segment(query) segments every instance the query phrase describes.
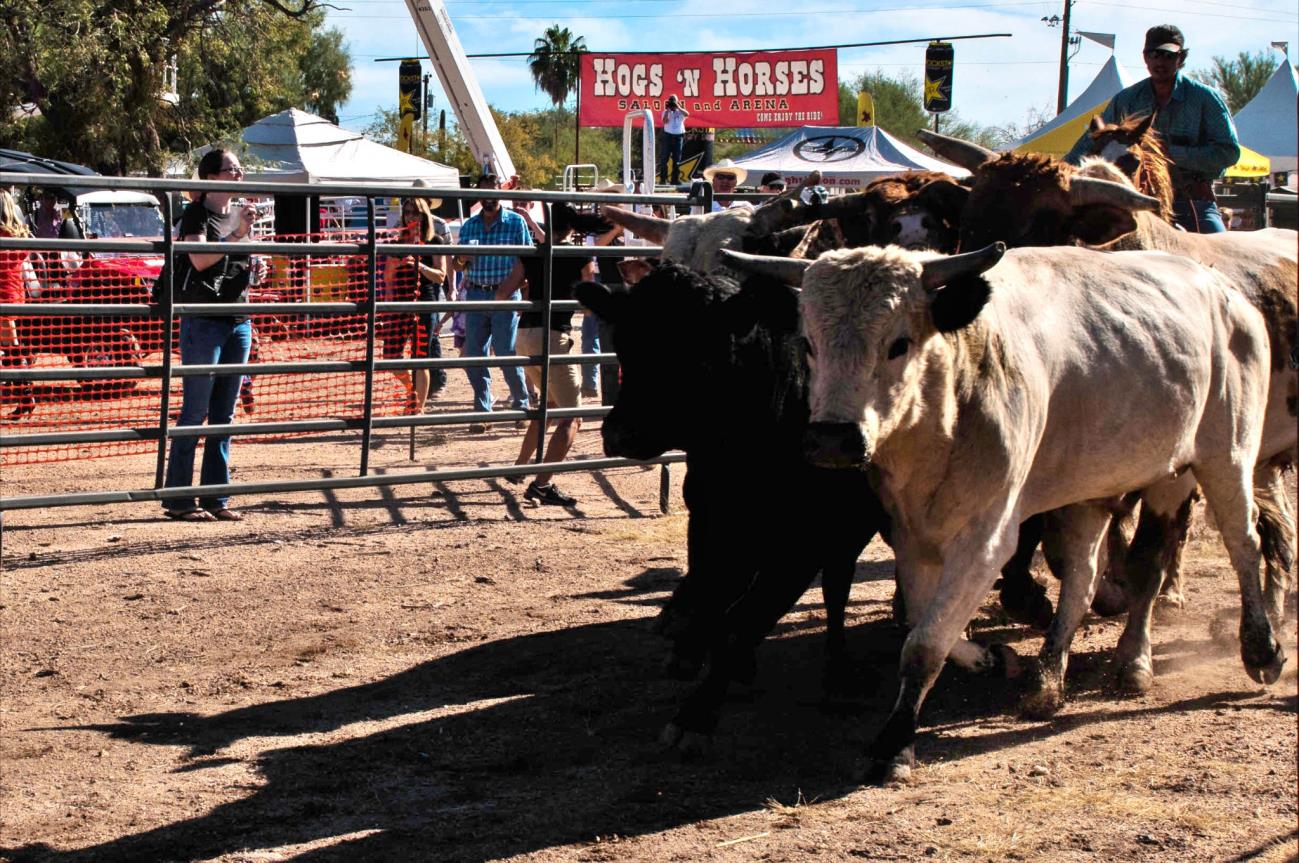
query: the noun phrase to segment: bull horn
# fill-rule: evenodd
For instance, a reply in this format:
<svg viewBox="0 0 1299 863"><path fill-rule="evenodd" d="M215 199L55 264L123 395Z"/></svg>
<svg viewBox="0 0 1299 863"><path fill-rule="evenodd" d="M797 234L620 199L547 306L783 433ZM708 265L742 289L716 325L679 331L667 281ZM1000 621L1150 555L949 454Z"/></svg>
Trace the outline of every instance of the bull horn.
<svg viewBox="0 0 1299 863"><path fill-rule="evenodd" d="M606 204L600 206L600 213L609 221L650 242L661 245L666 241L670 224L667 219L626 210L614 205Z"/></svg>
<svg viewBox="0 0 1299 863"><path fill-rule="evenodd" d="M753 255L723 248L721 252L728 265L738 270L750 273L771 276L789 285L797 287L801 284L804 272L812 261L772 256Z"/></svg>
<svg viewBox="0 0 1299 863"><path fill-rule="evenodd" d="M961 276L978 275L990 269L1000 261L1007 248L1003 242L998 241L981 249L971 252L932 259L923 263L922 284L927 291L934 291L950 283Z"/></svg>
<svg viewBox="0 0 1299 863"><path fill-rule="evenodd" d="M1123 183L1096 178L1075 176L1070 181L1070 200L1073 205L1104 204L1131 211L1143 210L1159 212L1161 202L1156 198L1142 194L1130 186Z"/></svg>
<svg viewBox="0 0 1299 863"><path fill-rule="evenodd" d="M973 172L987 162L999 157L997 153L979 145L962 139L944 135L925 129L919 129L916 136L941 157Z"/></svg>

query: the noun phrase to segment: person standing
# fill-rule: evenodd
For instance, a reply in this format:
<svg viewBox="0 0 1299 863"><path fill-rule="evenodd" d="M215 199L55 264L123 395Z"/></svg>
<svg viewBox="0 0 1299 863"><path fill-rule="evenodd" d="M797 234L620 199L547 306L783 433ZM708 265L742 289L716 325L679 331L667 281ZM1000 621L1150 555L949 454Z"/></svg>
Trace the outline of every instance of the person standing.
<svg viewBox="0 0 1299 863"><path fill-rule="evenodd" d="M0 303L16 304L26 302L24 271L30 253L25 250L0 250ZM28 354L20 343L16 321L13 316L0 316L0 365L11 368L19 368L28 365ZM0 190L0 237L21 238L30 237L30 230L14 197L7 190ZM36 407L32 381L23 381L6 388L18 405L8 417L15 421L33 412Z"/></svg>
<svg viewBox="0 0 1299 863"><path fill-rule="evenodd" d="M451 301L454 292L450 257L446 255L423 256L419 264L419 300L431 302ZM423 243L438 245L446 245L451 243L450 229L446 221L435 214L435 210L442 205L442 198L414 198L414 202L421 215ZM435 330L434 313L419 315L421 334L425 339L423 356L439 360L443 356L440 340ZM428 369L429 379L428 392L430 396L440 393L449 381L446 368ZM431 188L431 184L423 179L418 179L412 184L416 188Z"/></svg>
<svg viewBox="0 0 1299 863"><path fill-rule="evenodd" d="M1216 90L1181 73L1189 54L1182 31L1172 24L1152 26L1146 33L1143 57L1150 76L1116 94L1100 115L1110 125L1130 116L1154 114L1153 128L1161 135L1170 159L1174 194L1173 206L1175 222L1191 232L1212 233L1226 231L1211 184L1240 159L1240 147L1226 104ZM1075 165L1092 152L1090 133L1085 131L1063 160Z"/></svg>
<svg viewBox="0 0 1299 863"><path fill-rule="evenodd" d="M173 261L175 299L179 302L246 303L251 263L248 256L215 252L180 255ZM244 364L248 359L252 336L251 320L244 314L189 316L181 318L179 345L182 365ZM183 242L229 242L246 240L251 232L255 214L253 207L230 208L231 192L204 192L183 209L178 235ZM177 426L224 425L232 423L241 380L239 374L186 376L182 378L182 403ZM184 521L241 521L242 515L228 507L228 497L216 495L163 500L164 515ZM206 435L200 473L200 485L228 485L230 435ZM197 437L174 437L166 470L165 488L184 487L192 485ZM198 165L199 180L239 181L245 175L235 153L219 147L204 154Z"/></svg>
<svg viewBox="0 0 1299 863"><path fill-rule="evenodd" d="M462 298L469 301L509 300L518 301L521 297L520 287L524 275L520 258L508 255L456 256L455 267L466 272L466 287ZM465 221L458 236L460 245L514 245L532 248L532 237L525 220L512 210L502 208L498 198L483 199L480 211ZM519 313L511 311L478 312L470 311L465 314L465 356L487 357L489 344L498 357L515 355ZM486 367L471 367L465 369L474 393L475 411L491 412L492 404L490 369ZM524 372L517 365L501 369L510 392L512 409L527 409L529 404ZM499 180L495 174L485 173L478 178L478 189L499 189ZM472 434L486 431L486 423L474 422L467 428Z"/></svg>
<svg viewBox="0 0 1299 863"><path fill-rule="evenodd" d="M680 105L675 94L668 96L661 118L664 145L658 172L659 181L677 185L680 181L679 169L683 157L684 139L686 130L685 122L691 113ZM671 174L668 178L668 165L671 161Z"/></svg>
<svg viewBox="0 0 1299 863"><path fill-rule="evenodd" d="M747 169L737 166L731 159L723 159L703 171L703 178L714 186L713 212L734 208L752 208L752 203L745 200L736 200L729 197L744 180L747 176ZM726 203L722 204L723 195Z"/></svg>
<svg viewBox="0 0 1299 863"><path fill-rule="evenodd" d="M550 311L548 329L545 312L526 312L521 315L517 348L522 355L540 356L548 339L551 357L572 353L572 322L573 311ZM551 300L572 300L575 283L596 279L596 267L594 258L555 257L552 263ZM547 403L550 408L578 407L581 403L579 375L576 364L552 364L548 368ZM555 203L551 209L555 245L569 245L574 231L600 230L611 226L598 217L580 214L569 204ZM582 421L579 417L565 417L553 421L555 428L547 444L544 458L549 464L563 461L575 440ZM572 506L577 500L562 492L552 480L553 472L539 472L525 490L525 499L539 505ZM543 299L544 260L538 256L523 260L528 298L534 301ZM541 426L539 418L532 418L525 433L516 462L520 466L530 462L539 445ZM541 365L527 365L525 371L530 383L540 392L542 372Z"/></svg>

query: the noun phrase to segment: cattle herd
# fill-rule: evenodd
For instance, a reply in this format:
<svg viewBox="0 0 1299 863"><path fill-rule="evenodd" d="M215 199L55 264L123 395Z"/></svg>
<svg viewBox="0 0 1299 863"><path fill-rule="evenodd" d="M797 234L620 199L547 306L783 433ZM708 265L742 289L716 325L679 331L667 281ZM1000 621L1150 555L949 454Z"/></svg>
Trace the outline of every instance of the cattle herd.
<svg viewBox="0 0 1299 863"><path fill-rule="evenodd" d="M1040 155L996 154L959 139L921 132L933 150L971 171L967 180L925 172L880 179L858 193L804 205L794 189L757 207L666 220L605 206L605 216L664 248L659 261L626 261L626 292L586 283L576 290L581 303L610 326L623 384L602 431L606 454L646 459L677 448L687 455L688 572L657 623L672 642L671 673L700 680L664 732L665 743L689 752L707 745L730 682L753 674L755 648L819 573L827 610L826 687L845 686L843 617L857 557L877 531L893 548L896 564L895 616L909 630L900 655L898 700L865 757L867 781L898 781L910 776L919 709L947 659L977 671L1023 676L1025 715L1048 718L1063 706L1070 643L1089 606L1128 618L1116 649L1118 685L1138 693L1152 686L1151 623L1157 597L1180 602L1179 564L1192 504L1198 494L1208 502L1240 584L1240 655L1251 679L1272 684L1287 661L1280 641L1294 563L1296 523L1282 474L1296 459L1296 232L1278 229L1213 235L1187 234L1170 224L1167 163L1147 123L1092 129L1097 154L1077 168ZM1008 646L975 644L963 633L999 576L1008 614L1047 631L1039 656L1020 659ZM1038 542L1062 588L1055 608L1028 572ZM1140 505L1132 536L1118 525Z"/></svg>

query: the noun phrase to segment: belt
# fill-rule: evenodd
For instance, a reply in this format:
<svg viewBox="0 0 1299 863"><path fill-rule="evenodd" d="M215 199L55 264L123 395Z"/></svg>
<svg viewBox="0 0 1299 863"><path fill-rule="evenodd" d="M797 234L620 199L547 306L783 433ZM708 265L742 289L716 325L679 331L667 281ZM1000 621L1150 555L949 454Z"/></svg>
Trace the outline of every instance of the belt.
<svg viewBox="0 0 1299 863"><path fill-rule="evenodd" d="M493 290L499 287L501 283L491 284L485 284L470 282L468 287L473 288L477 288Z"/></svg>

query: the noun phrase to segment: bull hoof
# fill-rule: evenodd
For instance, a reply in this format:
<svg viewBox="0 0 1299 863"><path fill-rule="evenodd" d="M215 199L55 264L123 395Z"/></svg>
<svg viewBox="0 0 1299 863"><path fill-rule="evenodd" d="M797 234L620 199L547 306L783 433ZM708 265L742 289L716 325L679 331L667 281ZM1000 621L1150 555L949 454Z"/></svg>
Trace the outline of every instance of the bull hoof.
<svg viewBox="0 0 1299 863"><path fill-rule="evenodd" d="M1023 669L1018 654L1009 645L1001 644L993 644L988 649L993 661L993 673L999 674L1005 679L1015 679L1021 676Z"/></svg>
<svg viewBox="0 0 1299 863"><path fill-rule="evenodd" d="M670 603L660 613L651 623L651 631L656 634L671 639L679 638L690 630L691 615Z"/></svg>
<svg viewBox="0 0 1299 863"><path fill-rule="evenodd" d="M1002 606L1006 613L1013 621L1039 629L1046 629L1050 624L1054 616L1054 609L1044 588L1034 582L1030 589L1003 588L1000 595Z"/></svg>
<svg viewBox="0 0 1299 863"><path fill-rule="evenodd" d="M1051 681L1044 681L1042 685L1034 691L1025 696L1020 705L1020 713L1025 718L1033 720L1046 720L1051 718L1063 707L1065 699L1061 687Z"/></svg>
<svg viewBox="0 0 1299 863"><path fill-rule="evenodd" d="M861 782L865 785L882 786L906 784L910 781L914 767L914 757L910 749L890 759L872 759L866 767L861 776Z"/></svg>
<svg viewBox="0 0 1299 863"><path fill-rule="evenodd" d="M1153 674L1149 667L1134 662L1126 664L1119 669L1118 678L1119 686L1122 692L1138 695L1147 693L1153 686Z"/></svg>
<svg viewBox="0 0 1299 863"><path fill-rule="evenodd" d="M1120 586L1109 580L1103 579L1098 583L1096 592L1091 604L1092 611L1102 617L1113 617L1127 612L1129 607L1129 600L1126 594Z"/></svg>
<svg viewBox="0 0 1299 863"><path fill-rule="evenodd" d="M1285 651L1277 641L1271 640L1270 651L1258 653L1246 649L1242 640L1242 657L1248 674L1255 682L1266 685L1274 684L1279 678L1286 662Z"/></svg>

